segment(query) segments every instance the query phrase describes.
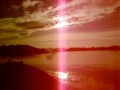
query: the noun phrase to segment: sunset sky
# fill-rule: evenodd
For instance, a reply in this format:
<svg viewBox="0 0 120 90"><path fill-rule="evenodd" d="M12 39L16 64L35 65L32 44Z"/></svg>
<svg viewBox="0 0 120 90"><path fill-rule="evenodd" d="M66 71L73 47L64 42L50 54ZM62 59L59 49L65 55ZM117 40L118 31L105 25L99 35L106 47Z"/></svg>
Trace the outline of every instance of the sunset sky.
<svg viewBox="0 0 120 90"><path fill-rule="evenodd" d="M60 0L2 0L0 4L0 45L10 45L25 44L41 48L53 48L58 47L59 39L59 33L58 33L60 29L64 29L65 31L64 38L63 38L66 44L64 47L84 47L99 46L103 46L120 45L120 0L65 0L67 1L62 3L62 8L64 15L61 16L58 14L61 7L60 8L58 1Z"/></svg>

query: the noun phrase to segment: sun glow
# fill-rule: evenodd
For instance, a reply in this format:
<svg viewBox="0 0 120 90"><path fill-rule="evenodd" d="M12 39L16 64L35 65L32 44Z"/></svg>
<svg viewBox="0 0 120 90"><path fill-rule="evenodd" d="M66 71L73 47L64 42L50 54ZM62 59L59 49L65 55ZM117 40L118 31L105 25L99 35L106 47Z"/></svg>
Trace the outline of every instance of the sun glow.
<svg viewBox="0 0 120 90"><path fill-rule="evenodd" d="M67 27L68 23L64 21L65 22L61 22L55 25L55 28Z"/></svg>
<svg viewBox="0 0 120 90"><path fill-rule="evenodd" d="M58 23L55 25L55 28L67 27L68 25L68 23L64 17L57 17L56 19Z"/></svg>

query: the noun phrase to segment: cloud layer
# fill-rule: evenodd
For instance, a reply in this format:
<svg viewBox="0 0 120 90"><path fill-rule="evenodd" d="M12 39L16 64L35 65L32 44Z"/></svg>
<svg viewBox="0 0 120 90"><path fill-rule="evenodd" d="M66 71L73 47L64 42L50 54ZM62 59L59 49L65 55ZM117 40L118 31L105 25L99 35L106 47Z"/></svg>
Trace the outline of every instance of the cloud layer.
<svg viewBox="0 0 120 90"><path fill-rule="evenodd" d="M63 23L64 21L68 27L75 25L81 25L95 20L100 19L112 13L119 7L120 3L120 1L118 0L106 0L108 1L102 0L72 0L62 4L62 15L60 15L61 7L60 5L57 5L57 3L54 3L54 5L50 5L46 6L45 4L46 3L41 0L25 0L18 4L14 3L13 3L10 5L9 5L11 9L8 11L14 14L9 16L11 17L6 17L0 16L0 39L3 40L1 39L19 38L23 38L29 36L34 33L39 31L56 30L58 29L56 28L62 28L59 26L58 25ZM18 14L19 12L19 11L23 14ZM7 10L6 8L5 10Z"/></svg>

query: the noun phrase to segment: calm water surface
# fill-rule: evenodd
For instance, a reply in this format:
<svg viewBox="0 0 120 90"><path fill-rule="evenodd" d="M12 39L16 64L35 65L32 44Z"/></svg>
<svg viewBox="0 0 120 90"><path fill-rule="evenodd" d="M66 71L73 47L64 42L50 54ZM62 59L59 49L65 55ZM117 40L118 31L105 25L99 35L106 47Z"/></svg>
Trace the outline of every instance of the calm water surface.
<svg viewBox="0 0 120 90"><path fill-rule="evenodd" d="M120 62L119 63L120 59L120 51L81 51L77 52L65 52L63 53L63 57L67 58L66 59L62 61L66 63L65 65L68 67L70 66L74 66L75 68L75 66L84 65L98 65L102 66L101 65L109 68L116 67L118 67ZM54 53L56 54L48 53L50 54L35 55L30 57L24 58L21 59L24 60L24 63L32 65L52 65L50 66L55 65L59 65L59 53Z"/></svg>
<svg viewBox="0 0 120 90"><path fill-rule="evenodd" d="M21 58L14 58L11 60L15 61L19 61L23 60L24 63L40 69L42 69L52 76L61 81L62 83L76 87L81 90L118 90L119 88L120 81L119 76L120 66L119 68L120 62L120 51L81 51L77 52L64 52L63 55L66 59L62 61L65 63L66 67L66 71L62 73L66 73L68 77L63 79L59 77L59 73L61 73L58 71L59 63L59 53L53 53L37 55ZM3 59L1 58L1 63ZM7 57L6 60L8 59Z"/></svg>
<svg viewBox="0 0 120 90"><path fill-rule="evenodd" d="M67 70L64 72L62 72L67 74L67 78L62 79L62 78L59 77L59 73L61 73L54 68L58 68L59 64L59 53L52 54L52 53L40 55L33 56L34 62L33 59L31 64L31 58L28 59L28 62L26 59L25 63L30 64L38 68L45 70L46 72L60 81L65 84L70 85L74 87L76 87L81 90L118 90L119 88L120 81L119 76L120 55L120 54L120 51L82 51L78 52L64 52L63 55L66 59L67 60L64 60Z"/></svg>

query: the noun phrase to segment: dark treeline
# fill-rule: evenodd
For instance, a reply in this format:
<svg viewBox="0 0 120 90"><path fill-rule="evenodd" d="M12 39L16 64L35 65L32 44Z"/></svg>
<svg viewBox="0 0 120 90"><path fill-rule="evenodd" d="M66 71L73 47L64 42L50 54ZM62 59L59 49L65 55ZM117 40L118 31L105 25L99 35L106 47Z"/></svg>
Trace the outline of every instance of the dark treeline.
<svg viewBox="0 0 120 90"><path fill-rule="evenodd" d="M103 50L101 51L105 50L118 51L120 50L120 46L110 46L108 47L76 47L65 49L67 48L63 48L59 49L61 48L51 49L54 51L58 51L56 52L63 51L92 51L97 50L95 51Z"/></svg>
<svg viewBox="0 0 120 90"><path fill-rule="evenodd" d="M86 48L88 47L84 47L80 48L82 47L78 48L70 48L66 50L68 51L87 51L91 50L89 51L98 50L110 50L119 51L120 50L120 46L110 46L108 47L90 47Z"/></svg>
<svg viewBox="0 0 120 90"><path fill-rule="evenodd" d="M63 51L87 51L102 50L112 50L116 51L120 50L120 46L116 46L102 47L92 47L86 48L88 47L82 47L68 48L69 49L65 48L60 48L62 49L58 48L49 48L47 49L43 48L39 49L41 48L37 48L27 45L11 45L7 46L1 46L0 49L0 56L4 57L8 56L9 57L17 57L24 56L28 56L36 54L51 53Z"/></svg>
<svg viewBox="0 0 120 90"><path fill-rule="evenodd" d="M0 56L1 56L5 57L3 56L7 57L5 56L13 57L24 56L28 56L36 54L48 53L47 52L45 49L40 49L27 45L11 45L9 46L1 46L0 49Z"/></svg>

